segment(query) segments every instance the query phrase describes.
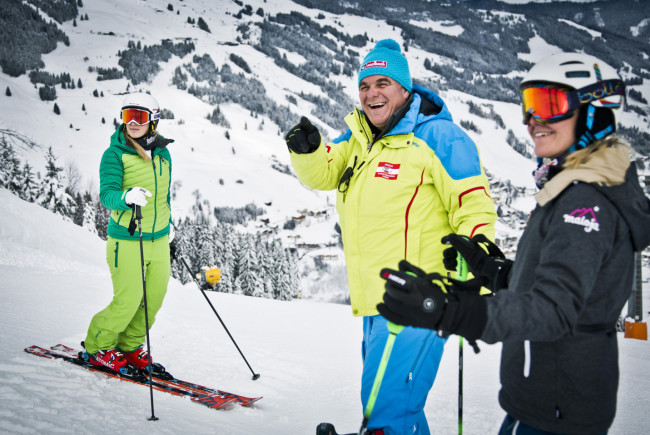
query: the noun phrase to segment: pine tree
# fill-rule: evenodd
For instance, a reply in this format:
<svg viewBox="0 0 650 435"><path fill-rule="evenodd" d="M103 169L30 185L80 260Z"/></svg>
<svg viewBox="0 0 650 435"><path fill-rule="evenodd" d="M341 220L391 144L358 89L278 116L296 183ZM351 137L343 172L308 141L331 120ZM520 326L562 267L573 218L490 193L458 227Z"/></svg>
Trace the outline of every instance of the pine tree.
<svg viewBox="0 0 650 435"><path fill-rule="evenodd" d="M242 243L240 246L240 255L238 259L237 268L239 273L235 280L235 284L236 292L249 296L255 294L263 286L259 278L259 266L256 252L251 237L247 235L242 237Z"/></svg>
<svg viewBox="0 0 650 435"><path fill-rule="evenodd" d="M219 244L219 265L221 269L221 274L220 291L231 293L235 292L235 286L234 282L236 275L236 269L235 264L236 260L237 238L232 226L221 223L217 221L214 229L215 237Z"/></svg>
<svg viewBox="0 0 650 435"><path fill-rule="evenodd" d="M300 274L298 266L299 262L297 257L297 253L293 252L289 250L285 250L288 266L288 273L291 285L291 293L290 297L294 298L298 297L300 289Z"/></svg>
<svg viewBox="0 0 650 435"><path fill-rule="evenodd" d="M258 239L257 251L261 254L259 255L260 273L260 278L263 284L263 296L267 298L274 298L275 288L274 283L277 282L277 275L276 262L274 257L275 253L275 246L271 243L265 242L260 239Z"/></svg>
<svg viewBox="0 0 650 435"><path fill-rule="evenodd" d="M95 201L97 202L93 202L95 213L95 228L97 233L101 239L106 240L107 238L107 228L110 217L110 211L102 205L100 201Z"/></svg>
<svg viewBox="0 0 650 435"><path fill-rule="evenodd" d="M19 195L24 201L34 202L38 194L38 184L32 171L32 168L27 161L22 166L20 177L22 186Z"/></svg>
<svg viewBox="0 0 650 435"><path fill-rule="evenodd" d="M40 205L56 213L66 217L71 217L74 210L74 201L66 191L65 180L65 176L63 172L63 168L56 165L56 159L50 146L46 155L46 173L40 185L40 193L36 201Z"/></svg>
<svg viewBox="0 0 650 435"><path fill-rule="evenodd" d="M16 194L19 192L12 185L15 181L16 172L19 172L19 167L20 163L16 156L16 154L11 144L2 137L0 140L0 187L4 187Z"/></svg>
<svg viewBox="0 0 650 435"><path fill-rule="evenodd" d="M78 191L74 197L75 204L74 206L74 210L72 218L73 223L77 225L82 226L83 225L84 203L81 195Z"/></svg>
<svg viewBox="0 0 650 435"><path fill-rule="evenodd" d="M276 258L277 277L274 296L274 299L283 300L290 300L294 292L292 286L292 279L290 271L290 265L286 255L284 252Z"/></svg>
<svg viewBox="0 0 650 435"><path fill-rule="evenodd" d="M91 195L88 191L83 196L82 202L83 206L82 227L94 234L97 234L97 229L95 223L96 221L95 204Z"/></svg>

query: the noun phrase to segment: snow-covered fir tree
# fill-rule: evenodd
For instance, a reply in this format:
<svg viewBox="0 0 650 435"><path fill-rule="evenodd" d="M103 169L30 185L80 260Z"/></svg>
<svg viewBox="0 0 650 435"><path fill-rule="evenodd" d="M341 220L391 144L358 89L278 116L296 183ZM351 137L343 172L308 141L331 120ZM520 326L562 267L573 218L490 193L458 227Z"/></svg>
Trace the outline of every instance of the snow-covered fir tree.
<svg viewBox="0 0 650 435"><path fill-rule="evenodd" d="M258 262L258 258L252 238L244 236L241 237L240 253L237 265L238 275L235 281L235 293L251 296L264 296L263 284L260 278L260 267Z"/></svg>
<svg viewBox="0 0 650 435"><path fill-rule="evenodd" d="M38 194L38 183L35 175L32 171L32 167L29 163L25 161L21 169L20 179L21 181L21 188L18 194L20 198L26 201L34 202Z"/></svg>
<svg viewBox="0 0 650 435"><path fill-rule="evenodd" d="M94 234L97 234L96 221L96 206L90 193L86 192L83 197L83 210L82 227Z"/></svg>
<svg viewBox="0 0 650 435"><path fill-rule="evenodd" d="M45 175L40 184L40 193L36 200L38 204L58 214L68 217L72 215L75 203L72 197L66 191L65 176L62 167L56 166L56 158L53 153L51 146L46 155L46 160Z"/></svg>
<svg viewBox="0 0 650 435"><path fill-rule="evenodd" d="M0 141L0 187L4 187L6 188L15 194L19 193L22 187L20 161L15 151L9 142L8 143L3 137Z"/></svg>

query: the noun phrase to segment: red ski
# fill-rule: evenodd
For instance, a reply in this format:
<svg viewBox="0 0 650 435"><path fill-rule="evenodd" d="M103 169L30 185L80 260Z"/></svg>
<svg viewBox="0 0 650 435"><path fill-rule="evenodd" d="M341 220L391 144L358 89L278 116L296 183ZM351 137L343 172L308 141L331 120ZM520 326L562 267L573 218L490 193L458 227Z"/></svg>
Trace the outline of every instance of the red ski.
<svg viewBox="0 0 650 435"><path fill-rule="evenodd" d="M100 372L110 377L129 382L144 385L149 387L149 378L147 374L130 366L124 367L120 373L116 372L104 367L93 365L81 358L78 351L63 345L57 345L47 349L36 345L25 348L25 352L38 356L50 359L60 359L94 372ZM193 401L214 409L224 409L229 407L228 405L238 402L236 395L228 396L224 394L219 394L208 391L210 389L202 390L187 387L172 378L173 382L156 378L154 378L151 387L156 390L169 393L177 396L188 397ZM246 398L254 401L252 402L246 402L246 406L261 398Z"/></svg>
<svg viewBox="0 0 650 435"><path fill-rule="evenodd" d="M178 388L194 390L198 393L204 393L212 395L217 395L226 398L233 399L233 402L242 406L249 406L263 398L261 397L248 397L208 387L191 382L178 379L174 377L163 369L162 373L154 368L153 376L157 382L166 384ZM78 357L79 351L62 344L58 344L49 348L57 352L64 353L72 357ZM149 373L144 373L147 377Z"/></svg>

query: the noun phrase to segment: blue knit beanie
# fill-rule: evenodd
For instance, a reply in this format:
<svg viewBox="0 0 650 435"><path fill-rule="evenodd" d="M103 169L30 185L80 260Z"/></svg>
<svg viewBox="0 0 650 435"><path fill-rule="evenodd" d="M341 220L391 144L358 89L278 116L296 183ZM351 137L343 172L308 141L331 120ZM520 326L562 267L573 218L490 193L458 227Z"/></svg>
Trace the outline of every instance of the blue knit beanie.
<svg viewBox="0 0 650 435"><path fill-rule="evenodd" d="M407 60L401 53L400 45L395 41L391 39L385 39L378 42L373 50L368 53L364 59L359 71L358 85L366 77L374 75L382 75L387 76L395 80L411 93L412 89L412 83Z"/></svg>

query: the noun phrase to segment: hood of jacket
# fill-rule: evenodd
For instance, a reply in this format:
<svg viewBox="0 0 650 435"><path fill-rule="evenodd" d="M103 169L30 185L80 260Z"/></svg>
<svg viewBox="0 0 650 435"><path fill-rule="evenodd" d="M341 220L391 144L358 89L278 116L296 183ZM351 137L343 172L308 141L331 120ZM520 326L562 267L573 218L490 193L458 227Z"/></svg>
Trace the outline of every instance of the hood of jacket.
<svg viewBox="0 0 650 435"><path fill-rule="evenodd" d="M425 122L431 119L442 119L452 121L452 116L443 100L434 92L419 85L414 84L411 103L408 109L401 117L399 116L389 122L389 126L387 136L407 134L415 131L416 126Z"/></svg>
<svg viewBox="0 0 650 435"><path fill-rule="evenodd" d="M630 233L635 252L641 251L650 245L650 200L644 193L640 185L635 164L630 164L625 176L625 183L620 185L612 186L596 186L599 191L612 202L628 225L630 229Z"/></svg>
<svg viewBox="0 0 650 435"><path fill-rule="evenodd" d="M554 198L573 182L583 182L590 183L606 197L616 208L628 225L635 251L639 251L650 245L650 200L644 193L640 185L635 165L630 163L630 146L617 137L610 137L580 151L575 152L571 160L567 159L565 163L566 167L545 184L543 189L535 196L537 201L542 207Z"/></svg>

